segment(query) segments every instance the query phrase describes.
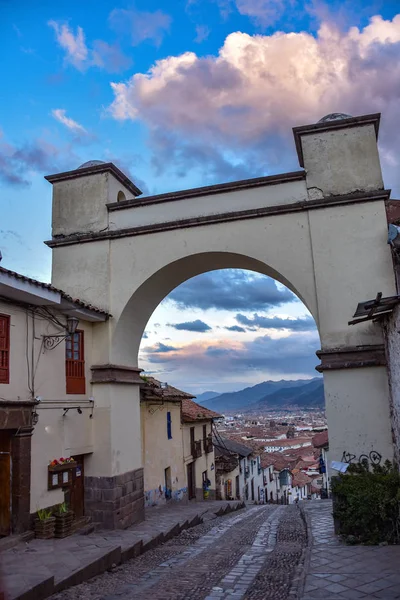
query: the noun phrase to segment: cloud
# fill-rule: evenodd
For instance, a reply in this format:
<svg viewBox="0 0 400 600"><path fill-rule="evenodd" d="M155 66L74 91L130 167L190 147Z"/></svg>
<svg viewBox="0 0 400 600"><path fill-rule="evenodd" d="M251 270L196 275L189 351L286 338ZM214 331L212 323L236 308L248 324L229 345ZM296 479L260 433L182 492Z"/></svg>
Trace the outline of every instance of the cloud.
<svg viewBox="0 0 400 600"><path fill-rule="evenodd" d="M259 315L255 313L252 318L248 318L245 314L237 314L235 318L239 324L252 328L267 329L284 329L294 331L313 331L316 327L314 319L310 316L306 316L302 318L293 319L274 317L267 317Z"/></svg>
<svg viewBox="0 0 400 600"><path fill-rule="evenodd" d="M68 170L73 164L79 164L79 160L69 145L59 148L42 138L35 139L29 143L24 143L18 147L4 140L0 131L0 180L9 185L16 186L28 186L33 175L38 172L42 174L45 172L58 172Z"/></svg>
<svg viewBox="0 0 400 600"><path fill-rule="evenodd" d="M82 28L78 26L75 34L68 24L62 24L51 19L47 24L54 29L58 43L66 52L65 60L79 70L83 71L87 68L87 64L89 52L85 40L85 36Z"/></svg>
<svg viewBox="0 0 400 600"><path fill-rule="evenodd" d="M120 72L125 70L132 64L132 60L128 57L124 55L118 44L109 44L102 40L94 40L92 49L87 46L84 32L82 27L78 26L75 34L72 28L67 24L51 20L47 24L54 29L58 43L65 52L65 62L73 66L80 71L84 72L89 68L94 66L105 69L107 72L114 73Z"/></svg>
<svg viewBox="0 0 400 600"><path fill-rule="evenodd" d="M239 158L245 163L248 159L262 170L297 168L297 163L291 131L292 126L315 122L328 113L341 112L355 115L383 111L381 136L382 160L391 187L399 183L399 160L395 153L400 88L400 14L390 21L376 15L363 30L353 27L341 32L331 21L322 23L316 35L304 32L276 32L271 35L249 35L238 31L228 35L217 56L198 56L192 51L158 60L147 73L135 73L128 81L111 83L115 99L108 110L116 120L140 120L148 126L153 144L161 138L166 146L164 155L168 156L168 145L172 146L171 166L180 147L183 154L195 138L197 148L213 148L214 153L230 161L233 166ZM393 155L395 166L389 164L388 155ZM206 154L205 173L208 166Z"/></svg>
<svg viewBox="0 0 400 600"><path fill-rule="evenodd" d="M210 32L210 28L208 26L204 25L197 25L196 28L196 36L194 40L197 43L201 43L206 40L209 36Z"/></svg>
<svg viewBox="0 0 400 600"><path fill-rule="evenodd" d="M149 41L159 47L166 33L169 32L172 20L170 16L160 10L153 12L142 12L137 10L115 9L109 14L109 21L111 28L119 34L125 34L130 36L132 46L138 45L144 41Z"/></svg>
<svg viewBox="0 0 400 600"><path fill-rule="evenodd" d="M242 15L248 16L256 26L260 26L264 28L273 25L281 18L285 11L285 9L293 8L296 3L295 1L279 0L236 0L236 5L238 12Z"/></svg>
<svg viewBox="0 0 400 600"><path fill-rule="evenodd" d="M229 331L236 332L246 332L246 329L237 325L232 325L234 326L225 326L224 328Z"/></svg>
<svg viewBox="0 0 400 600"><path fill-rule="evenodd" d="M181 330L195 332L203 332L210 331L213 329L204 322L198 319L190 322L186 322L171 324L173 323L167 323L167 326L173 327L177 330Z"/></svg>
<svg viewBox="0 0 400 600"><path fill-rule="evenodd" d="M144 351L148 353L149 355L158 354L162 354L167 353L174 352L178 351L178 349L172 346L163 344L164 343L159 342L153 346L148 347L144 348Z"/></svg>
<svg viewBox="0 0 400 600"><path fill-rule="evenodd" d="M86 134L87 132L85 128L80 124L76 121L66 116L66 109L52 109L52 116L58 121L75 133L80 133Z"/></svg>
<svg viewBox="0 0 400 600"><path fill-rule="evenodd" d="M130 67L132 63L132 59L124 54L118 44L108 44L107 42L100 40L95 40L93 43L92 59L94 64L100 68L104 68L107 72L116 73L124 71Z"/></svg>
<svg viewBox="0 0 400 600"><path fill-rule="evenodd" d="M224 339L211 343L194 342L167 352L161 352L156 348L144 348L142 359L151 364L158 364L177 372L189 372L189 377L194 380L206 372L208 377L214 377L219 374L231 378L238 375L250 375L258 379L267 373L271 375L282 377L288 374L306 375L311 376L315 374L315 366L319 363L315 353L319 346L319 338L317 332L305 333L296 332L286 338L273 339L268 336L260 336L249 342L240 342L236 340Z"/></svg>
<svg viewBox="0 0 400 600"><path fill-rule="evenodd" d="M248 271L227 269L209 272L193 278L182 284L170 293L166 300L175 302L179 308L184 309L188 308L234 310L265 310L269 308L279 306L284 303L293 301L297 298L287 289L279 290L274 280Z"/></svg>

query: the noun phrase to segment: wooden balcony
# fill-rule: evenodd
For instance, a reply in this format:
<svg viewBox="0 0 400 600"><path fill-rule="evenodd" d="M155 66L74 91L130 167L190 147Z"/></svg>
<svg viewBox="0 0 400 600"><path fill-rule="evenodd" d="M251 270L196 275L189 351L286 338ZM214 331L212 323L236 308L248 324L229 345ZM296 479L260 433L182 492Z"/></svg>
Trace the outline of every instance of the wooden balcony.
<svg viewBox="0 0 400 600"><path fill-rule="evenodd" d="M197 441L194 441L191 448L191 453L194 459L198 458L202 456L202 445L201 440Z"/></svg>
<svg viewBox="0 0 400 600"><path fill-rule="evenodd" d="M204 450L207 454L212 452L213 450L213 443L211 438L206 438L208 439L204 440Z"/></svg>

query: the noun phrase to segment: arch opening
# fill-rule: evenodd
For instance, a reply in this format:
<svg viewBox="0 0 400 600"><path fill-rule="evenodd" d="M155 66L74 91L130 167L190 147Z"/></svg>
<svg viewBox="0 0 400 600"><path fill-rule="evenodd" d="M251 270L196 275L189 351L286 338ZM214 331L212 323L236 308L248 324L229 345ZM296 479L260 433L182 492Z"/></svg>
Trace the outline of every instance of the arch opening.
<svg viewBox="0 0 400 600"><path fill-rule="evenodd" d="M292 303L295 298L304 306L302 322L297 322L295 326L313 332L313 340L309 342L315 366L317 362L314 352L319 348L319 339L315 316L310 309L315 305L311 296L307 296L307 289L300 293L283 275L264 263L251 257L231 253L211 252L189 256L169 264L150 276L132 295L122 311L113 335L113 363L143 367L138 360L140 346L146 326L157 307L183 284L188 282L197 276L206 274L213 279L213 293L218 290L218 274L226 270L237 269L248 275L242 277L243 281L269 281L269 292L274 292L275 297L262 308L262 294L255 304L246 306L246 295L241 294L240 279L231 288L232 295L238 295L237 303L232 298L231 307L232 316L230 324L223 325L238 333L238 329L244 329L244 340L249 344L251 328L261 338L279 338L268 329L274 329L272 321L258 321L267 308L270 315L272 308L276 308L275 313L279 314L279 307L286 303ZM283 314L281 320L274 322L278 329L287 332L280 337L289 338L287 331L294 331L290 323L285 323ZM202 309L199 303L196 310L196 321L206 322L201 317ZM300 317L297 301L297 310L289 314L288 319ZM220 347L210 348L209 353L223 351L219 342ZM262 340L259 340L260 354L262 354ZM300 339L300 334L296 333L293 340ZM223 331L230 335L229 329L221 329ZM148 342L155 342L154 335ZM197 327L202 327L202 323L197 323ZM145 336L144 346L148 344ZM278 282L278 287L271 280ZM177 331L171 327L170 332ZM260 277L264 275L272 279ZM219 307L214 303L214 309ZM163 353L159 351L160 359ZM213 305L211 300L209 307Z"/></svg>

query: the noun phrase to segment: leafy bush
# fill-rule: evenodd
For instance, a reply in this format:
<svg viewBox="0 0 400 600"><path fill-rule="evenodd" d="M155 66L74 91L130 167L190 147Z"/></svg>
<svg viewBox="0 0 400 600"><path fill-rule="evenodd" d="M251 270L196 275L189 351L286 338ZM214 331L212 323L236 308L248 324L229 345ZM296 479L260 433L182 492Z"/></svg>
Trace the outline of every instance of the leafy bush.
<svg viewBox="0 0 400 600"><path fill-rule="evenodd" d="M397 466L387 460L384 465L373 465L371 469L367 460L361 463L351 464L346 473L332 479L332 489L334 501L333 515L337 523L338 533L346 538L349 543L379 544L383 542L390 543L400 543L400 476Z"/></svg>

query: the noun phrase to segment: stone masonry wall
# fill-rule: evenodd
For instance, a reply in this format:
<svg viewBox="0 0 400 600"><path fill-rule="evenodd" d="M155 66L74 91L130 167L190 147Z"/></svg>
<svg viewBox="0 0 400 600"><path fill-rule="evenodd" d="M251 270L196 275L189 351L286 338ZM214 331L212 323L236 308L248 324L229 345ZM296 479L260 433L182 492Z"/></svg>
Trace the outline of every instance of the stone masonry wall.
<svg viewBox="0 0 400 600"><path fill-rule="evenodd" d="M392 314L387 320L384 327L389 381L391 396L391 420L394 448L395 459L400 465L400 336L399 332L400 328L400 308L398 305L394 310Z"/></svg>
<svg viewBox="0 0 400 600"><path fill-rule="evenodd" d="M85 513L92 518L93 522L100 523L101 527L108 529L124 529L134 524L144 520L144 495L143 468L112 477L85 477Z"/></svg>

